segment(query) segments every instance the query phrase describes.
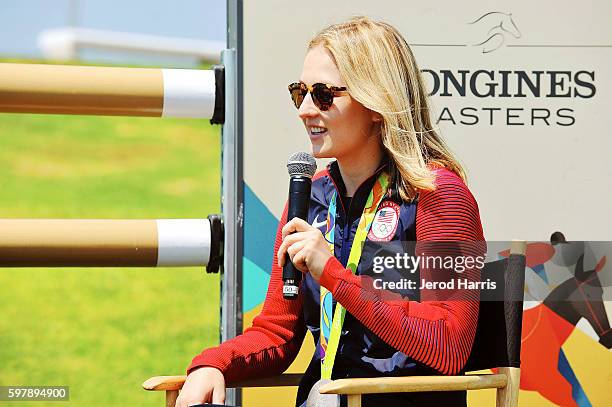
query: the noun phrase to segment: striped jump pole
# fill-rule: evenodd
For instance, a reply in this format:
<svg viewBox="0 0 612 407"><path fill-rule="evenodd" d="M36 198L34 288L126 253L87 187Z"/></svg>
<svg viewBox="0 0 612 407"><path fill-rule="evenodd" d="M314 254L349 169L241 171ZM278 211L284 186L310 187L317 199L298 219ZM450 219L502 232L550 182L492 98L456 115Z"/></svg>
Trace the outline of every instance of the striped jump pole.
<svg viewBox="0 0 612 407"><path fill-rule="evenodd" d="M222 261L223 229L221 218L217 215L212 215L205 219L116 220L84 219L75 220L45 219L0 219L0 267L111 267L206 266L208 272L217 272Z"/></svg>
<svg viewBox="0 0 612 407"><path fill-rule="evenodd" d="M13 113L69 114L82 115L135 116L190 118L209 118L213 124L224 124L224 67L216 66L211 70L135 68L2 63L0 67L0 112Z"/></svg>

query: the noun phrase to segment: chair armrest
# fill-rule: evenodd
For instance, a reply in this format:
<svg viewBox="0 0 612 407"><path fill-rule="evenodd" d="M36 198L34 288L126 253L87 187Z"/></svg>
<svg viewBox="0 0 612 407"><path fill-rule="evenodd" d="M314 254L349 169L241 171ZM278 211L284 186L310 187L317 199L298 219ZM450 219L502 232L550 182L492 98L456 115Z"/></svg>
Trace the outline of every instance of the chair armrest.
<svg viewBox="0 0 612 407"><path fill-rule="evenodd" d="M286 373L276 376L245 380L234 382L227 385L228 388L254 387L268 387L291 386L298 386L303 374L295 373ZM153 391L170 390L181 390L187 376L183 375L181 376L159 376L150 378L143 383L142 385L145 390Z"/></svg>
<svg viewBox="0 0 612 407"><path fill-rule="evenodd" d="M361 394L384 393L407 392L448 391L456 391L495 388L504 388L507 383L507 376L504 374L485 374L483 375L447 376L419 376L397 377L363 378L342 379L334 380L320 388L320 394Z"/></svg>
<svg viewBox="0 0 612 407"><path fill-rule="evenodd" d="M162 376L152 377L146 380L142 385L145 390L152 391L175 390L180 390L182 387L186 379L185 374L180 376Z"/></svg>

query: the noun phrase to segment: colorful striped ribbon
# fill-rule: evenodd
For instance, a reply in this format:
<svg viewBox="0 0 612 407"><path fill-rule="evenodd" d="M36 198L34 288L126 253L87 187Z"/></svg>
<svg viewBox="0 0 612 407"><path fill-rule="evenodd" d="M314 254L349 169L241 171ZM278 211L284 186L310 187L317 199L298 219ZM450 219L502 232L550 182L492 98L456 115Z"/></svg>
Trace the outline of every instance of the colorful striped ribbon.
<svg viewBox="0 0 612 407"><path fill-rule="evenodd" d="M320 286L320 303L321 307L320 316L320 339L321 379L331 379L333 367L339 343L341 329L344 321L346 309L338 302L332 319L333 294L324 287ZM366 202L353 242L349 256L347 266L355 275L363 249L363 245L375 216L377 210L387 191L389 183L389 175L383 171L379 176L370 193ZM324 235L332 255L334 255L334 236L336 213L337 192L334 192L329 205L326 231Z"/></svg>

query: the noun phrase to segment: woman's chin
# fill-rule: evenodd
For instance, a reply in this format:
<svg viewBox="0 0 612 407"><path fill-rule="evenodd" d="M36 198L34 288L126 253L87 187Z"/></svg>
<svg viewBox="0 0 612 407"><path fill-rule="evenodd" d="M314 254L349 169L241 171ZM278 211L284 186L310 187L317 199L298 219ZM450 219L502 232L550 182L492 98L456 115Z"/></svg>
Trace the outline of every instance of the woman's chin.
<svg viewBox="0 0 612 407"><path fill-rule="evenodd" d="M328 158L332 158L334 157L324 150L326 149L320 149L313 146L312 150L312 154L314 158L321 159Z"/></svg>
<svg viewBox="0 0 612 407"><path fill-rule="evenodd" d="M324 143L312 142L311 143L311 148L312 154L315 158L319 159L320 158L330 158L334 157L329 153L331 153L330 149L326 147Z"/></svg>

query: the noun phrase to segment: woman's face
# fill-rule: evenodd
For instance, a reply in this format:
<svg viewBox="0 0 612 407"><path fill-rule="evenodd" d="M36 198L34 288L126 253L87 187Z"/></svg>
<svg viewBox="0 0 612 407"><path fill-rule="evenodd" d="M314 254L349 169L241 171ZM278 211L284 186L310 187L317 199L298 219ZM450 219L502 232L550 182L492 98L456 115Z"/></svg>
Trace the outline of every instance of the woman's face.
<svg viewBox="0 0 612 407"><path fill-rule="evenodd" d="M377 114L368 109L348 95L336 96L331 107L326 111L321 111L314 104L309 92L300 106L298 113L306 128L311 142L313 155L318 158L335 158L340 160L346 157L356 157L365 149L378 144L378 136L373 133L375 129L374 122L377 118ZM321 45L309 50L305 58L300 80L307 85L312 85L320 82L340 87L346 85L342 80L338 70L329 51Z"/></svg>

